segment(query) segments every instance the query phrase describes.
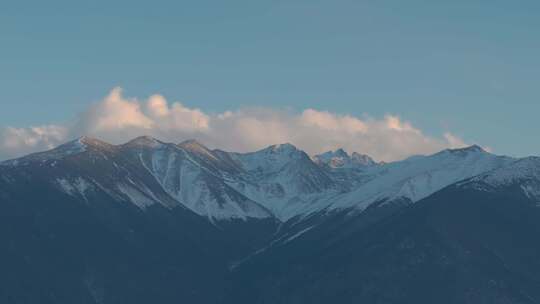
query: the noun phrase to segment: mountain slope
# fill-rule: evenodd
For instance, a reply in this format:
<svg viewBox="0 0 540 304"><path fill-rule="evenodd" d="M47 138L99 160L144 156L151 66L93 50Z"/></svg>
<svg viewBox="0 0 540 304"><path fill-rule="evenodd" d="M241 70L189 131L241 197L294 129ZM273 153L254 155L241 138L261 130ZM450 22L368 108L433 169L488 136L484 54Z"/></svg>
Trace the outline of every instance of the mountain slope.
<svg viewBox="0 0 540 304"><path fill-rule="evenodd" d="M341 213L285 242L275 242L233 269L229 298L252 303L529 303L540 303L540 246L537 240L540 233L540 210L537 199L529 190L531 185L540 186L540 161L535 158L516 161L504 167L474 178L451 185L413 204L382 216L366 216L384 207L368 208L365 212L353 216Z"/></svg>
<svg viewBox="0 0 540 304"><path fill-rule="evenodd" d="M278 218L285 221L310 209L314 201L333 195L342 190L342 186L334 181L325 170L314 163L306 153L289 144L274 145L262 150L246 154L234 153L230 154L246 173L241 180L228 182L230 185L252 199L262 204L271 211Z"/></svg>
<svg viewBox="0 0 540 304"><path fill-rule="evenodd" d="M195 151L179 145L164 143L150 137L139 137L123 145L115 146L89 138L81 138L49 151L2 163L3 171L20 175L22 171L29 176L43 176L42 182L53 184L61 191L84 200L97 193L105 193L116 201L127 201L143 209L155 204L160 204L169 208L183 206L196 213L212 219L224 219L269 218L273 215L257 203L249 199L226 184L227 176L236 173L236 169L208 154L204 151Z"/></svg>
<svg viewBox="0 0 540 304"><path fill-rule="evenodd" d="M122 145L112 145L92 138L81 138L52 150L0 163L0 243L4 246L0 254L0 302L13 303L315 303L540 303L540 249L537 239L540 234L540 158L515 159L488 153L476 146L444 151L428 156L416 156L393 163L352 162L352 156L338 150L323 157L311 157L290 144L276 145L251 153L234 153L210 149L195 141L165 143L150 137L140 137Z"/></svg>
<svg viewBox="0 0 540 304"><path fill-rule="evenodd" d="M508 165L516 160L509 157L493 155L476 146L466 148L445 150L430 156L415 156L402 161L385 164L374 169L370 174L374 177L366 183L361 185L352 191L336 198L337 203L331 205L329 209L345 209L353 207L360 211L365 209L371 204L375 202L398 200L399 201L407 200L414 203L451 184Z"/></svg>
<svg viewBox="0 0 540 304"><path fill-rule="evenodd" d="M230 261L238 259L264 245L276 230L277 222L271 217L233 217L223 221L208 220L207 214L199 215L167 193L152 172L145 168L156 155L167 154L175 145L165 144L146 138L140 138L125 145L115 146L87 138L83 138L50 151L3 163L0 167L0 241L3 245L0 255L0 266L3 270L0 276L0 303L152 303L177 303L184 300L193 303L217 303L223 294L222 287Z"/></svg>
<svg viewBox="0 0 540 304"><path fill-rule="evenodd" d="M61 190L84 200L88 192L104 191L118 201L128 201L142 208L158 203L170 208L182 206L213 221L218 220L274 217L283 222L304 217L325 210L330 211L348 209L360 212L372 204L387 201L414 202L450 184L500 167L514 160L510 158L492 155L475 146L463 149L448 150L429 156L418 156L392 163L378 164L368 157L354 152L351 157L341 149L312 157L290 144L274 145L262 150L250 153L232 153L209 149L195 141L187 141L177 145L163 142L149 137L140 137L122 145L115 146L90 138L81 138L52 150L3 163L3 167L48 171L50 182L55 182Z"/></svg>
<svg viewBox="0 0 540 304"><path fill-rule="evenodd" d="M231 162L227 162L215 155L205 147L195 142L183 143L179 145L165 144L152 139L156 144L151 146L137 144L136 140L127 144L128 148L126 154L134 161L139 162L146 171L150 173L161 186L163 190L173 198L197 214L220 220L234 218L270 218L272 214L256 202L246 197L228 185L225 181L241 171Z"/></svg>

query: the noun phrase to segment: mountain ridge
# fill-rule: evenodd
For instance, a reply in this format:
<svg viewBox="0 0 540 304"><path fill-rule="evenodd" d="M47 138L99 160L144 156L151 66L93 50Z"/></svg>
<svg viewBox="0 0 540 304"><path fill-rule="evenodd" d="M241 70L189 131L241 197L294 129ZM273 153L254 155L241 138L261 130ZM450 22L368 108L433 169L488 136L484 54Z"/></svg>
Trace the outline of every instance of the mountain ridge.
<svg viewBox="0 0 540 304"><path fill-rule="evenodd" d="M112 176L125 176L121 172L129 168L128 180L112 186L110 193L121 192L115 196L127 196L133 203L142 208L150 204L161 203L169 207L181 205L210 219L217 218L277 217L281 222L323 211L333 212L343 209L356 209L361 211L374 202L386 200L408 200L414 202L450 184L494 169L508 163L512 159L491 154L476 145L459 149L447 149L432 155L411 157L401 161L386 163L378 163L368 156L354 152L350 154L341 149L311 156L289 143L272 145L254 152L241 153L212 150L195 140L187 140L177 144L164 142L149 136L139 136L123 144L113 145L94 138L83 136L51 150L32 154L17 159L5 161L0 164L14 166L34 163L55 165L60 161L81 157L107 168ZM71 193L89 190L82 186L93 184L86 180L83 171L70 185L70 178L56 177L64 190ZM136 182L134 176L140 176L141 170L149 174ZM103 189L108 188L102 184L94 186ZM454 176L447 172L455 172Z"/></svg>
<svg viewBox="0 0 540 304"><path fill-rule="evenodd" d="M0 303L86 303L91 304L150 303L293 303L438 303L453 304L502 303L509 304L540 303L540 268L537 262L540 251L537 240L540 235L540 157L518 159L494 155L476 147L446 150L430 155L411 157L397 162L338 166L320 163L293 145L274 145L251 153L237 153L209 149L199 142L166 143L150 137L139 137L123 145L114 145L88 138L74 140L51 150L0 163L0 239L6 250L0 251ZM337 150L331 156L345 157L346 152Z"/></svg>

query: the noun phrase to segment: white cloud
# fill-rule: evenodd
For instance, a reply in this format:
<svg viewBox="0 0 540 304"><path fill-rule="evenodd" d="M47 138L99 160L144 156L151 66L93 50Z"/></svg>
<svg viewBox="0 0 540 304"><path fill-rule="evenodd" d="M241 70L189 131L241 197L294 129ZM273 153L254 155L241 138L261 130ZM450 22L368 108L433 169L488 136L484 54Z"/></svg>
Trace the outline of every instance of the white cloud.
<svg viewBox="0 0 540 304"><path fill-rule="evenodd" d="M8 127L0 128L0 160L19 156L25 154L50 149L62 143L66 139L68 132L66 128L62 126L52 125L47 125L45 126L22 128L18 128Z"/></svg>
<svg viewBox="0 0 540 304"><path fill-rule="evenodd" d="M456 136L449 132L445 132L443 136L448 143L450 148L457 148L461 147L466 146L466 143L460 138Z"/></svg>
<svg viewBox="0 0 540 304"><path fill-rule="evenodd" d="M272 144L289 142L312 154L341 147L347 150L368 154L377 159L387 161L399 159L415 154L423 154L432 153L448 147L452 148L465 146L464 140L448 132L439 137L428 136L412 124L395 115L387 115L379 119L366 116L362 118L311 109L298 113L267 108L253 108L234 110L216 114L208 114L199 109L187 107L179 102L169 103L162 95L154 95L143 101L133 98L124 97L120 88L114 88L104 99L94 104L81 114L75 123L69 126L55 125L22 129L10 128L0 129L0 159L49 148L68 139L84 135L94 136L115 143L120 143L140 135L151 135L166 141L177 142L187 139L196 138L211 147L234 151L252 151Z"/></svg>
<svg viewBox="0 0 540 304"><path fill-rule="evenodd" d="M102 132L115 131L129 129L151 130L154 126L153 121L144 114L138 101L134 99L127 99L122 96L122 89L117 87L112 90L102 101L93 105L84 113L80 122L83 131L92 134L98 134Z"/></svg>

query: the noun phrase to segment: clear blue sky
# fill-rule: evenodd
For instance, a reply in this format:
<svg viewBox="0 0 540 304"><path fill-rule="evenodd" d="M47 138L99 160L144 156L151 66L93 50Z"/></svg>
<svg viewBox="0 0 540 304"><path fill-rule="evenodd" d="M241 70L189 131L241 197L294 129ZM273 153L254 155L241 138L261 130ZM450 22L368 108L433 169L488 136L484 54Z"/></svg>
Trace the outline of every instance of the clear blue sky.
<svg viewBox="0 0 540 304"><path fill-rule="evenodd" d="M1 4L0 13L0 126L25 126L66 121L106 94L113 86L122 86L129 96L146 96L155 92L210 113L254 105L291 108L300 111L308 107L356 115L366 113L378 117L388 113L396 113L428 133L437 134L450 130L468 140L492 147L496 152L514 155L540 154L538 119L540 110L540 1L420 1L346 1L342 0L322 1L216 1L199 0L195 1L100 1L13 1Z"/></svg>

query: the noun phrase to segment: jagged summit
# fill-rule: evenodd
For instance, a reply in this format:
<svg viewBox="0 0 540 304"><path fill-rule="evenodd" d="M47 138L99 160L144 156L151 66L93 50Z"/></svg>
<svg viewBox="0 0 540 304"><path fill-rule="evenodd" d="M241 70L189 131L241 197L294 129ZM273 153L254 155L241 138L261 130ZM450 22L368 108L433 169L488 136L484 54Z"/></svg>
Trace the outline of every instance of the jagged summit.
<svg viewBox="0 0 540 304"><path fill-rule="evenodd" d="M449 149L444 150L441 152L458 153L489 153L480 146L475 144L473 145L461 148Z"/></svg>
<svg viewBox="0 0 540 304"><path fill-rule="evenodd" d="M179 143L178 145L195 145L204 146L201 142L195 139L189 139L185 140Z"/></svg>
<svg viewBox="0 0 540 304"><path fill-rule="evenodd" d="M267 168L265 169L273 168L271 171L279 170L285 165L293 161L302 159L303 160L309 160L309 156L304 151L300 150L290 143L284 143L269 146L263 149L254 152L240 153L230 153L233 157L242 163L243 167L247 170L252 170L256 168Z"/></svg>
<svg viewBox="0 0 540 304"><path fill-rule="evenodd" d="M344 158L349 157L349 156L350 155L341 148L340 148L333 151L328 151L318 155L315 155L321 158L327 158L340 157Z"/></svg>
<svg viewBox="0 0 540 304"><path fill-rule="evenodd" d="M178 144L179 147L184 148L189 150L200 151L211 151L207 147L200 142L195 139L188 139Z"/></svg>
<svg viewBox="0 0 540 304"><path fill-rule="evenodd" d="M85 150L90 146L91 147L98 144L98 140L90 137L84 136L78 138L71 141L65 143L51 150L51 151L60 150L66 151L81 152ZM42 153L47 153L47 151L46 151Z"/></svg>
<svg viewBox="0 0 540 304"><path fill-rule="evenodd" d="M361 164L367 166L376 165L377 163L369 156L364 154L356 153L358 152L353 152L351 156L351 157L356 163Z"/></svg>
<svg viewBox="0 0 540 304"><path fill-rule="evenodd" d="M123 168L134 166L132 176L150 171L151 178L134 184L128 180L114 186L111 193L120 191L142 206L160 200L151 196L164 190L175 202L195 211L213 217L235 217L236 207L246 212L242 216L266 216L261 207L268 209L275 216L283 220L324 209L354 208L367 205L380 199L390 199L405 198L413 202L423 198L452 183L479 175L512 163L515 159L489 154L477 145L459 149L448 149L430 156L414 157L405 160L385 164L376 162L369 156L354 152L350 154L341 148L310 157L303 151L289 143L277 144L254 152L240 153L211 150L193 138L177 144L164 142L149 136L141 136L121 145L112 145L95 138L84 136L48 151L34 154L2 164L7 165L32 164L52 168L62 168L65 164L60 162L65 158L71 160L70 156L76 156L74 164L101 164L100 173L110 170L106 175L122 176L123 172L116 172L122 161L128 159ZM518 165L499 171L499 177L540 167L536 158L532 158L519 169ZM63 185L70 179L73 190L81 185L79 180L71 180L70 173L61 178ZM145 189L156 187L155 181L159 184L158 192L150 193ZM171 206L166 199L164 205ZM226 207L218 207L225 202Z"/></svg>
<svg viewBox="0 0 540 304"><path fill-rule="evenodd" d="M254 152L240 153L230 153L238 162L241 158L243 167L247 170L252 170L256 168L274 168L270 171L278 170L291 162L300 160L305 161L310 161L308 155L303 151L297 148L293 145L289 143L280 144L272 145L268 147Z"/></svg>
<svg viewBox="0 0 540 304"><path fill-rule="evenodd" d="M165 143L153 137L149 136L139 136L124 144L123 146L127 147L131 146L132 147L146 147L153 148L161 146L165 144Z"/></svg>
<svg viewBox="0 0 540 304"><path fill-rule="evenodd" d="M355 152L350 155L341 148L334 151L329 151L313 156L314 162L321 164L326 165L332 168L348 168L370 166L377 164L371 157Z"/></svg>
<svg viewBox="0 0 540 304"><path fill-rule="evenodd" d="M348 156L348 154L344 149L340 148L336 150L335 149L334 153L336 156L340 156L343 157Z"/></svg>
<svg viewBox="0 0 540 304"><path fill-rule="evenodd" d="M87 135L82 135L84 136L81 136L76 139L71 141L72 142L79 142L87 144L100 143L104 143L104 142L98 139Z"/></svg>
<svg viewBox="0 0 540 304"><path fill-rule="evenodd" d="M264 150L275 153L288 153L300 151L297 147L290 143L281 143L283 144L278 144L272 145L265 149Z"/></svg>
<svg viewBox="0 0 540 304"><path fill-rule="evenodd" d="M78 138L70 142L69 142L65 144L70 144L76 146L81 145L87 147L85 148L98 149L107 149L109 150L114 148L115 146L114 145L94 137L86 136L86 135Z"/></svg>
<svg viewBox="0 0 540 304"><path fill-rule="evenodd" d="M194 139L190 139L182 142L177 145L180 149L193 153L199 156L202 156L213 161L219 161L220 159L219 154L220 156L219 152L214 152L198 141ZM231 164L227 164L228 167Z"/></svg>
<svg viewBox="0 0 540 304"><path fill-rule="evenodd" d="M33 153L19 158L5 161L1 164L8 165L12 165L27 164L35 162L39 162L52 161L61 159L88 151L93 151L110 150L114 149L114 145L105 142L98 139L87 136L82 136L73 140L72 140L46 151Z"/></svg>

